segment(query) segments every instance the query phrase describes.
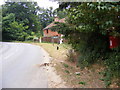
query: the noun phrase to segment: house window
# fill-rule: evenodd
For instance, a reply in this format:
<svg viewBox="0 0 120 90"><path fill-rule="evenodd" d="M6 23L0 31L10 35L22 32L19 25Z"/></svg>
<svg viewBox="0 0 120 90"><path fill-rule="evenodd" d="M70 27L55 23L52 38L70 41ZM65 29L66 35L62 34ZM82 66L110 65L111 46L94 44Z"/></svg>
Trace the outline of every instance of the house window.
<svg viewBox="0 0 120 90"><path fill-rule="evenodd" d="M46 31L48 34L48 29Z"/></svg>

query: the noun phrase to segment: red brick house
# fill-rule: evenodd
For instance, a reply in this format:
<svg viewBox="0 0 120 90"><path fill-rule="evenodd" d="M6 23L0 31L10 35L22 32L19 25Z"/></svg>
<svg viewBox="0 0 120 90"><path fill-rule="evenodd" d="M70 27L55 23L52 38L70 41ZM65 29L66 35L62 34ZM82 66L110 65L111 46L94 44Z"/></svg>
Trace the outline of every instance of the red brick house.
<svg viewBox="0 0 120 90"><path fill-rule="evenodd" d="M49 29L57 24L53 24L56 22L60 22L65 23L65 19L66 18L60 19L57 17L55 17L53 22L43 29L43 36L42 41L45 42L49 42L62 43L62 39L63 41L62 37L63 35L58 33L58 32L50 30L52 29Z"/></svg>

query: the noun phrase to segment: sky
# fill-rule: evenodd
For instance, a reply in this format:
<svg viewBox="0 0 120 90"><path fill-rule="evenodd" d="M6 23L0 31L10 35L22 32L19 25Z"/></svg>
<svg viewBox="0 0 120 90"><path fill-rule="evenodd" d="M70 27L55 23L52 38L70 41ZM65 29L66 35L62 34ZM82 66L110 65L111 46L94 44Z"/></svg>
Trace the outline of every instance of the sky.
<svg viewBox="0 0 120 90"><path fill-rule="evenodd" d="M38 6L43 7L46 9L46 8L53 7L53 9L55 9L59 7L59 4L57 2L53 2L48 0L32 0L32 1L36 1L38 3ZM4 2L5 0L0 0L0 5L5 3ZM14 0L15 1L15 0ZM17 1L17 0L16 1ZM20 0L19 0L20 1Z"/></svg>
<svg viewBox="0 0 120 90"><path fill-rule="evenodd" d="M59 4L57 2L53 2L48 0L35 0L33 1L37 1L38 5L41 7L47 8L52 7L54 8L52 9L55 9L59 7Z"/></svg>

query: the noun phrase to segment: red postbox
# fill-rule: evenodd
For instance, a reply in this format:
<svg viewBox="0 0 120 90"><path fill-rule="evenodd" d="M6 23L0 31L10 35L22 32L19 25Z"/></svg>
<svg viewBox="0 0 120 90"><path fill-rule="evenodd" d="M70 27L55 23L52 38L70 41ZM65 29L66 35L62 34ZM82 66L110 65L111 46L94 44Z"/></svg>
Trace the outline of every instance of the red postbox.
<svg viewBox="0 0 120 90"><path fill-rule="evenodd" d="M120 37L111 36L109 37L110 43L110 48L114 48L119 46L120 44Z"/></svg>

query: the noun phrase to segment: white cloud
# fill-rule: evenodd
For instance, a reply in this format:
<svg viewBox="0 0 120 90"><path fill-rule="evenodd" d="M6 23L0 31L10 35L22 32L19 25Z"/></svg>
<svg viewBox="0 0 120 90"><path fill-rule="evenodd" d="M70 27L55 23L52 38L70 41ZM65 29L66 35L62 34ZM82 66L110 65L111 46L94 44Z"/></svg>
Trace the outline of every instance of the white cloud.
<svg viewBox="0 0 120 90"><path fill-rule="evenodd" d="M57 2L53 2L48 0L35 0L33 1L37 1L38 5L41 7L47 8L52 7L54 8L52 9L55 9L59 7L59 4Z"/></svg>
<svg viewBox="0 0 120 90"><path fill-rule="evenodd" d="M4 4L4 0L0 0L0 5Z"/></svg>

